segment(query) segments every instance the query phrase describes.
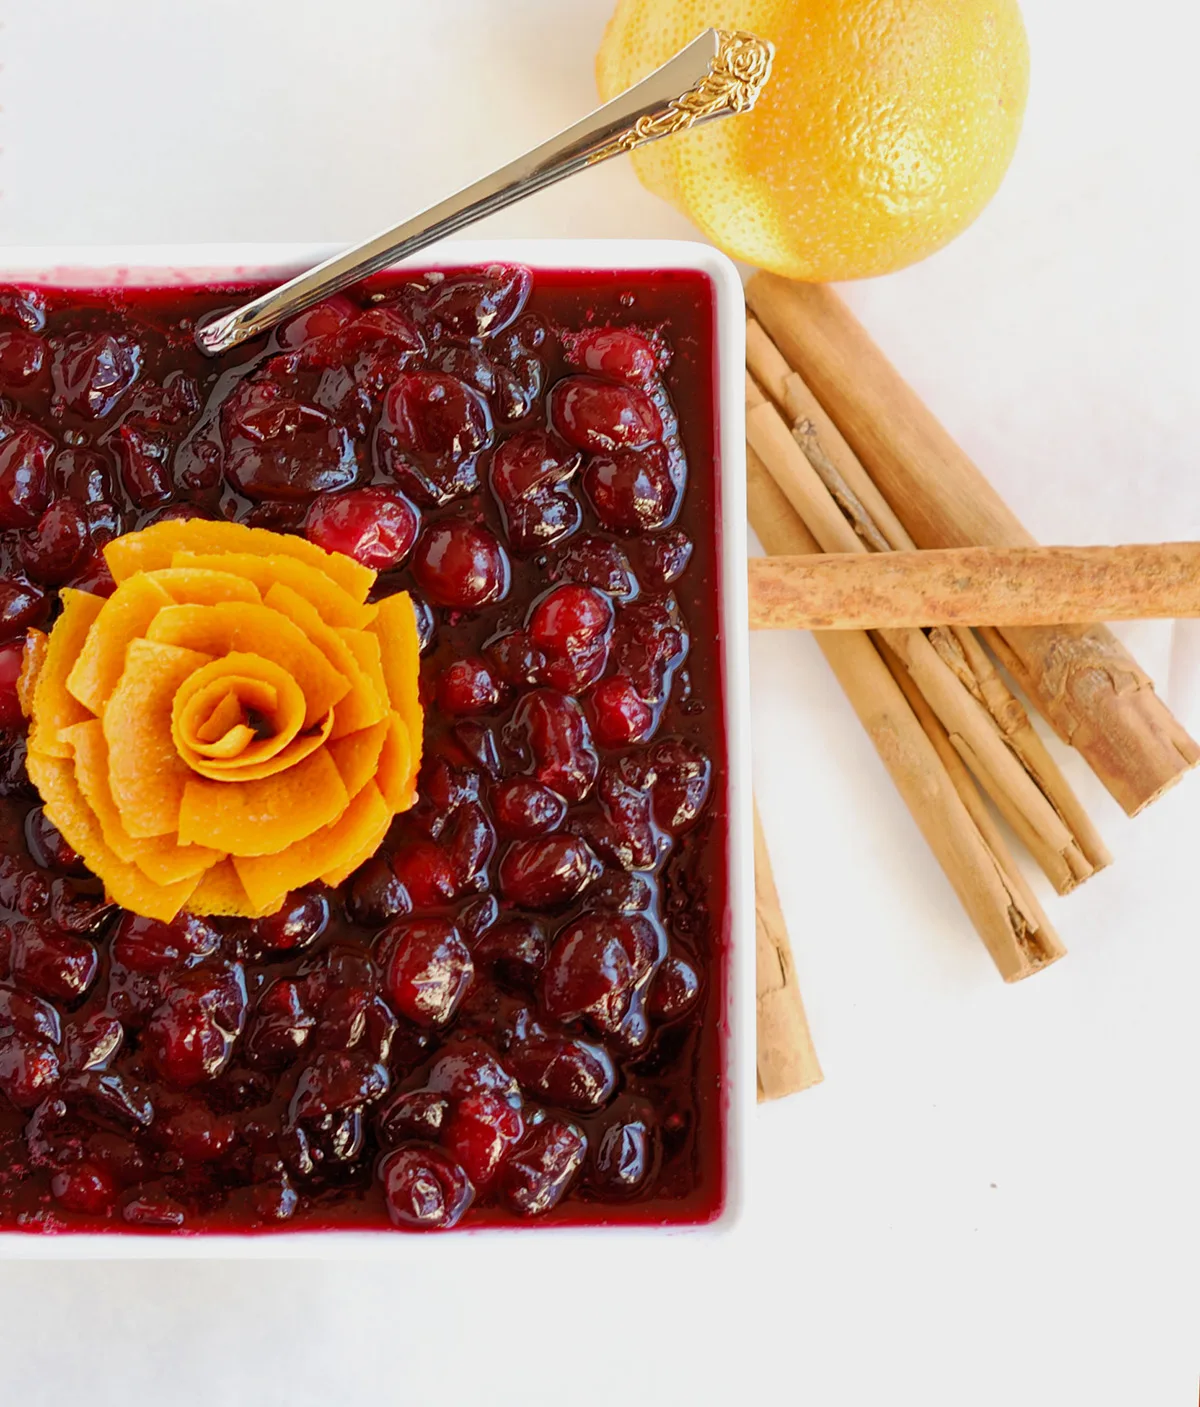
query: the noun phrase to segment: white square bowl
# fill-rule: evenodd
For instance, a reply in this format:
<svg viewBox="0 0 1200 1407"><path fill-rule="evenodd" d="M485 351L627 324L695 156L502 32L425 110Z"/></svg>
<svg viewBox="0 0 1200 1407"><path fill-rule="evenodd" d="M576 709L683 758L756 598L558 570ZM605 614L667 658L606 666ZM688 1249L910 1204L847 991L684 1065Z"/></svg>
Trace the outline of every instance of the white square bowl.
<svg viewBox="0 0 1200 1407"><path fill-rule="evenodd" d="M451 268L509 261L539 268L605 272L686 269L706 274L713 286L715 310L714 372L719 518L717 523L720 614L728 778L728 929L726 937L726 1004L719 1016L723 1050L725 1201L718 1218L699 1226L488 1227L431 1237L377 1230L321 1230L181 1235L110 1232L50 1234L0 1230L0 1259L247 1259L303 1258L416 1260L432 1242L444 1258L447 1245L502 1239L511 1252L513 1235L562 1243L577 1238L726 1233L738 1220L744 1193L749 1111L756 1099L755 1044L755 946L747 627L744 441L744 302L740 278L732 263L715 249L693 241L581 240L452 241L426 250L410 267ZM164 286L261 278L281 280L337 252L334 245L233 245L0 248L0 284L13 281L67 289Z"/></svg>

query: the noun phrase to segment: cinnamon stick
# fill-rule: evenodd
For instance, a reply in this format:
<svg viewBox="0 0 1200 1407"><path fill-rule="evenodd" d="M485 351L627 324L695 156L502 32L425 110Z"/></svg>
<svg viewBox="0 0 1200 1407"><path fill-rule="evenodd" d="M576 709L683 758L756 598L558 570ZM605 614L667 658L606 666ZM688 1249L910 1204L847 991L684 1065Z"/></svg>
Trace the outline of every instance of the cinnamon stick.
<svg viewBox="0 0 1200 1407"><path fill-rule="evenodd" d="M746 287L748 303L789 364L808 384L917 546L927 549L976 545L1029 546L1035 541L976 467L905 382L832 289L759 272ZM1129 814L1135 814L1200 761L1200 749L1156 695L1151 681L1110 632L1102 625L1008 626L994 633L1003 661L1061 737L1080 751L1109 791Z"/></svg>
<svg viewBox="0 0 1200 1407"><path fill-rule="evenodd" d="M1060 892L1067 892L1094 870L1062 815L1014 753L991 714L944 661L920 628L902 628L880 632L899 657L945 727L968 767L1030 849ZM747 372L746 438L822 548L829 552L868 552L788 430L778 411Z"/></svg>
<svg viewBox="0 0 1200 1407"><path fill-rule="evenodd" d="M1191 617L1200 615L1200 542L1106 547L981 547L870 554L829 554L819 558L753 559L750 564L750 621L753 629L864 629L950 625L1033 626L1085 621Z"/></svg>
<svg viewBox="0 0 1200 1407"><path fill-rule="evenodd" d="M1008 816L1059 892L1064 893L1111 862L1111 856L1079 800L1028 718L1028 713L1004 681L980 639L968 627L930 629L929 642L966 689L991 714L1007 744L1077 840L1076 849L1062 853L1023 826L1018 816ZM793 371L760 325L751 317L746 329L747 365L790 422L793 436L860 539L875 550L912 550L914 545L852 450L797 372Z"/></svg>
<svg viewBox="0 0 1200 1407"><path fill-rule="evenodd" d="M984 839L931 742L868 635L862 631L815 632L813 638L830 665L912 815L1005 981L1011 982L1029 976L1062 956L1064 951L1054 931L1039 912L1025 903L1020 883ZM750 521L767 553L791 555L820 552L818 545L752 448L747 449L747 500Z"/></svg>
<svg viewBox="0 0 1200 1407"><path fill-rule="evenodd" d="M790 943L770 862L770 857L756 804L754 810L754 859L755 865L757 1004L757 1081L759 1102L781 1098L821 1082L823 1075L811 1037L795 972Z"/></svg>

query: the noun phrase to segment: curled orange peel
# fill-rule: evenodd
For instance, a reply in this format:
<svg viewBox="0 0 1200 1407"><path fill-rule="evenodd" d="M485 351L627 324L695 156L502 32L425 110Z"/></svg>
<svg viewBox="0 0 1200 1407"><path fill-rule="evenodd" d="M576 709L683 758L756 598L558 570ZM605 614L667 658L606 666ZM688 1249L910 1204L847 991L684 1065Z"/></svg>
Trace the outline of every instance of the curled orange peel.
<svg viewBox="0 0 1200 1407"><path fill-rule="evenodd" d="M406 594L367 604L375 573L346 557L324 551L303 539L226 522L168 521L112 541L104 553L117 588L108 600L65 588L62 611L48 635L29 633L21 694L30 719L28 769L50 819L104 884L110 900L147 917L169 919L180 913L257 917L279 910L291 890L314 881L338 884L376 851L396 814L414 803L424 725L418 687L419 650L415 614Z"/></svg>

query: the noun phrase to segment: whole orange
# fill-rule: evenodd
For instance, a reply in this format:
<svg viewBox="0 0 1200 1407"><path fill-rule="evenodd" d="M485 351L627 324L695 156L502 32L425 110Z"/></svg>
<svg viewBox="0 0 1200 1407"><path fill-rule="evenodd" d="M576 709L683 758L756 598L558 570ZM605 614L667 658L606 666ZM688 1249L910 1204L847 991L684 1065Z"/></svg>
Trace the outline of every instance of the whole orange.
<svg viewBox="0 0 1200 1407"><path fill-rule="evenodd" d="M707 26L748 30L775 43L774 71L754 111L643 147L632 156L643 183L686 213L715 244L734 257L791 277L818 282L879 275L916 261L947 243L977 216L997 189L1014 152L1028 88L1028 46L1017 0L619 0L596 58L599 93L607 100L658 66Z"/></svg>

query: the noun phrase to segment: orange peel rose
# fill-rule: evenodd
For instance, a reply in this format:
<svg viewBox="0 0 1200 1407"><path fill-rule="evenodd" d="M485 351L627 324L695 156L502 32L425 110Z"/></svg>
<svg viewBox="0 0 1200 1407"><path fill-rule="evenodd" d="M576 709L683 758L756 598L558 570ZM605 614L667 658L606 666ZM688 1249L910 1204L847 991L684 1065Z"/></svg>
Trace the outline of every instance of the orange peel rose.
<svg viewBox="0 0 1200 1407"><path fill-rule="evenodd" d="M317 880L336 886L378 848L394 816L415 801L424 722L418 693L419 645L412 603L404 593L366 604L376 573L350 559L294 537L236 524L198 520L164 522L110 542L104 553L117 588L108 599L66 588L62 611L48 637L31 631L21 693L31 716L27 768L48 816L100 880L114 903L147 917L170 921L178 912L256 917L278 910L291 890Z"/></svg>

